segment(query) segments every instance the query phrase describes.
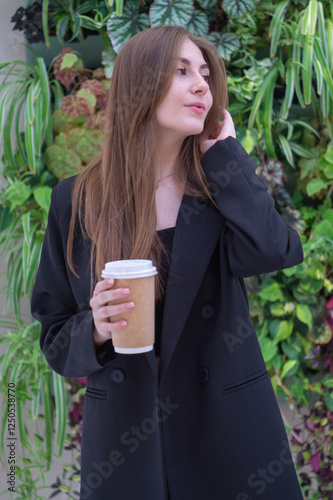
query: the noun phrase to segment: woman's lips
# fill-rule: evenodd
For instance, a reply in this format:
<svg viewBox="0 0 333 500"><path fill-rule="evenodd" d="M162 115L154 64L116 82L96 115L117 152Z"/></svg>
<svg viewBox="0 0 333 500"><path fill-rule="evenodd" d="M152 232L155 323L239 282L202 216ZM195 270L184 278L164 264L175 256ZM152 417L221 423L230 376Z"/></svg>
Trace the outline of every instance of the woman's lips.
<svg viewBox="0 0 333 500"><path fill-rule="evenodd" d="M199 114L203 114L205 110L204 108L199 106L193 105L188 105L190 106L185 106L187 107L193 111Z"/></svg>

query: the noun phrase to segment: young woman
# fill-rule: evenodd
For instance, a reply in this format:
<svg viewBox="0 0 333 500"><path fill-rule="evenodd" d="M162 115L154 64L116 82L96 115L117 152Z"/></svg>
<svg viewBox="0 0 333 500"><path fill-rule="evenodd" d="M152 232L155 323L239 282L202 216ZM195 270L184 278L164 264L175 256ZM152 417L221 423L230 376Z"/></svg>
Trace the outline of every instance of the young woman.
<svg viewBox="0 0 333 500"><path fill-rule="evenodd" d="M226 78L222 61L208 41L191 35L180 27L160 26L137 34L123 47L116 60L108 102L104 152L78 176L63 181L54 189L41 261L32 299L32 313L42 324L41 347L51 368L66 377L88 377L84 409L82 456L81 500L254 500L298 500L302 498L282 420L249 313L244 277L270 272L299 264L303 258L299 235L280 218L262 180L256 175L253 163L236 138L231 116L226 110L227 93ZM150 258L159 269L156 299L156 341L154 351L135 355L115 354L112 344L112 332L124 328L124 321L111 321L115 315L135 308L128 289L113 289L114 281L100 279L105 262L126 258ZM108 303L119 298L127 299L117 307Z"/></svg>

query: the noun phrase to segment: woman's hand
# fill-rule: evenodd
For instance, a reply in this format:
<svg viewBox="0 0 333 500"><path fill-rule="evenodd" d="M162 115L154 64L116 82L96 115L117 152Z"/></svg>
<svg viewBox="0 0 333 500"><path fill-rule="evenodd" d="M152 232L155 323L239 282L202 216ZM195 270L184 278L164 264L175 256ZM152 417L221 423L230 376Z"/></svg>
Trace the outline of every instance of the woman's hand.
<svg viewBox="0 0 333 500"><path fill-rule="evenodd" d="M134 302L126 302L115 305L108 305L112 301L122 299L129 295L130 290L126 288L120 288L112 290L115 280L113 279L107 279L101 281L96 284L90 303L93 313L94 325L93 340L95 345L101 345L112 338L112 331L120 330L126 326L127 322L123 320L112 322L112 317L130 310L134 307Z"/></svg>
<svg viewBox="0 0 333 500"><path fill-rule="evenodd" d="M218 123L217 127L213 130L209 137L205 138L202 142L200 146L203 153L204 153L211 147L219 140L223 140L230 136L236 138L236 134L234 124L232 118L230 114L227 110L224 110L223 115L223 121Z"/></svg>

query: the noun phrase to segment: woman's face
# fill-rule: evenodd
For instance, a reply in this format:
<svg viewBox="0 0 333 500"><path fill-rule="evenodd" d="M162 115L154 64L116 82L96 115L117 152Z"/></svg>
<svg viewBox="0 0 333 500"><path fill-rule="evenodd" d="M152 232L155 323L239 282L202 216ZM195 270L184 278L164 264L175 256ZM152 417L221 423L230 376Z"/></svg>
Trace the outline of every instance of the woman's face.
<svg viewBox="0 0 333 500"><path fill-rule="evenodd" d="M198 135L203 131L205 119L212 105L213 100L209 85L209 69L199 48L190 40L186 39L183 44L179 58L176 72L173 78L172 84L156 112L156 117L160 134L176 139L184 139L191 135Z"/></svg>

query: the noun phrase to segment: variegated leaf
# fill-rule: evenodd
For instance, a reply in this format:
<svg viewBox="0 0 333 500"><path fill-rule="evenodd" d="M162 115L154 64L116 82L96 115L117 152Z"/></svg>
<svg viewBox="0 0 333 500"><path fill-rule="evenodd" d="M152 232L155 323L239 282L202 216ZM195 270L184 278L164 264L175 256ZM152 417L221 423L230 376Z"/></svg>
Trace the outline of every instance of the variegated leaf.
<svg viewBox="0 0 333 500"><path fill-rule="evenodd" d="M149 27L149 17L145 14L140 14L137 6L130 1L126 6L121 17L117 16L115 12L112 14L107 22L108 35L112 43L113 48L117 54L124 44L133 36L137 33L146 29Z"/></svg>
<svg viewBox="0 0 333 500"><path fill-rule="evenodd" d="M150 9L149 14L151 26L168 25L174 25L185 26L189 22L192 12L193 8L193 4L192 0L182 0L178 1L172 0L155 0Z"/></svg>

